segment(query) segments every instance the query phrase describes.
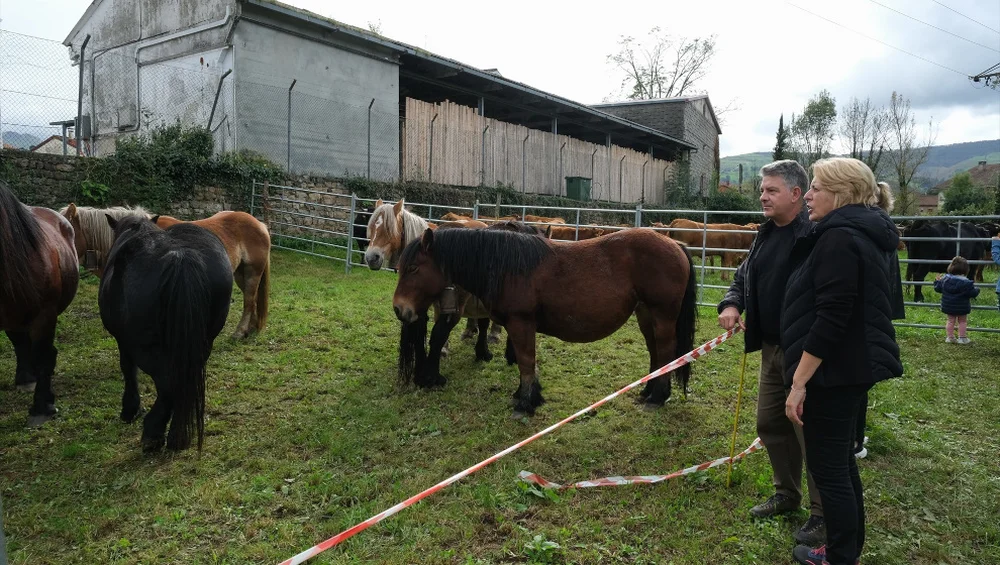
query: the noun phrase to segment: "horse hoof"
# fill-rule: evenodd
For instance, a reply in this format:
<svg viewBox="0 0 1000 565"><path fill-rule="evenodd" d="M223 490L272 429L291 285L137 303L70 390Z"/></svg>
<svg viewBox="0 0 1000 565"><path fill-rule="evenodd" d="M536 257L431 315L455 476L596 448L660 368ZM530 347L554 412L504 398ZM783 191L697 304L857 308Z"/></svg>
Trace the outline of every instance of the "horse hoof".
<svg viewBox="0 0 1000 565"><path fill-rule="evenodd" d="M488 344L494 345L500 343L500 336L498 335L490 335L487 340Z"/></svg>
<svg viewBox="0 0 1000 565"><path fill-rule="evenodd" d="M476 361L487 362L491 361L494 357L492 353L488 351L484 353L486 354L480 355L476 354Z"/></svg>
<svg viewBox="0 0 1000 565"><path fill-rule="evenodd" d="M142 450L145 453L156 453L162 450L165 444L165 439L161 437L159 438L152 438L154 439L143 438L141 442Z"/></svg>
<svg viewBox="0 0 1000 565"><path fill-rule="evenodd" d="M20 383L16 385L16 389L21 392L34 392L36 385L35 381L30 383Z"/></svg>
<svg viewBox="0 0 1000 565"><path fill-rule="evenodd" d="M528 418L528 414L525 413L520 411L514 411L511 416L512 421L513 420L521 421L529 419Z"/></svg>
<svg viewBox="0 0 1000 565"><path fill-rule="evenodd" d="M461 340L466 341L470 340L471 339L475 336L476 332L472 332L466 331L461 336Z"/></svg>
<svg viewBox="0 0 1000 565"><path fill-rule="evenodd" d="M660 408L661 408L661 405L649 402L644 402L642 405L642 411L647 412L654 412Z"/></svg>
<svg viewBox="0 0 1000 565"><path fill-rule="evenodd" d="M124 411L120 412L120 417L123 422L127 424L133 423L139 416L143 415L145 411L141 408L139 408L130 415Z"/></svg>
<svg viewBox="0 0 1000 565"><path fill-rule="evenodd" d="M29 415L27 422L27 428L31 429L35 429L39 428L49 421L53 419L54 415L43 414L39 415Z"/></svg>

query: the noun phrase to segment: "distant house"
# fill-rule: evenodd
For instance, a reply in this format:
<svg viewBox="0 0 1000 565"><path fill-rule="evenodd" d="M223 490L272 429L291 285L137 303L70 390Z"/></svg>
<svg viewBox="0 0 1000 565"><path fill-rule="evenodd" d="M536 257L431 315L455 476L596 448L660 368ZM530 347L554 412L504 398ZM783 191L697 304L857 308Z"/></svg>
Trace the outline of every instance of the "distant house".
<svg viewBox="0 0 1000 565"><path fill-rule="evenodd" d="M37 153L50 154L56 155L75 154L76 142L75 138L66 138L65 146L64 148L63 137L58 135L53 135L38 144L30 148L29 151Z"/></svg>
<svg viewBox="0 0 1000 565"><path fill-rule="evenodd" d="M708 95L635 101L594 105L596 109L666 133L689 143L696 148L690 152L689 186L698 190L705 195L719 173L719 137L722 131Z"/></svg>
<svg viewBox="0 0 1000 565"><path fill-rule="evenodd" d="M1000 181L1000 164L989 164L985 161L980 161L977 165L966 171L970 175L973 185L985 189L995 189ZM940 183L933 188L931 192L942 192L948 189L951 184L951 178Z"/></svg>
<svg viewBox="0 0 1000 565"><path fill-rule="evenodd" d="M920 195L918 199L918 206L920 214L937 212L943 204L944 200L943 193L932 194Z"/></svg>

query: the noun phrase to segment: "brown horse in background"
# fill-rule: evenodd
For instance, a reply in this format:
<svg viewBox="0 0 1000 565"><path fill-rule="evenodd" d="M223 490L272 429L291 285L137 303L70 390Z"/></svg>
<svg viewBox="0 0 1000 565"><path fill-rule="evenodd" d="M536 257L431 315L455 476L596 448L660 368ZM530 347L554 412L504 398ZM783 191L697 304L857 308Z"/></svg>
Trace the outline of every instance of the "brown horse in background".
<svg viewBox="0 0 1000 565"><path fill-rule="evenodd" d="M244 295L243 314L233 335L237 339L246 337L265 328L268 316L270 276L270 255L271 241L267 226L248 213L237 211L221 211L208 218L189 222L213 232L222 241L233 269L234 280ZM176 218L161 215L156 218L156 224L163 229L182 222Z"/></svg>
<svg viewBox="0 0 1000 565"><path fill-rule="evenodd" d="M525 234L495 230L446 230L437 233L429 230L406 247L397 265L400 274L393 300L394 313L403 324L418 322L449 285L458 285L484 302L494 320L503 324L507 331L520 372L520 385L515 394L514 414L531 413L544 401L536 372L536 333L541 332L569 342L587 343L605 338L619 329L635 312L649 352L651 372L692 348L696 317L696 284L691 257L683 246L646 228L636 228L581 242L559 242ZM661 406L670 396L669 378L650 379L640 396L651 406ZM674 372L686 392L690 368L686 365Z"/></svg>
<svg viewBox="0 0 1000 565"><path fill-rule="evenodd" d="M740 232L756 231L757 224L740 225L731 223L705 224L682 218L673 220L667 227L657 221L652 226L656 228L671 228L665 235L690 247L700 248L704 245L705 249L704 254L707 259L714 256L719 256L723 267L736 268L745 256L746 252L725 251L721 249L749 249L756 234ZM720 276L721 280L729 280L729 271L722 271ZM692 231L691 230L730 230L734 233L727 233L719 231Z"/></svg>
<svg viewBox="0 0 1000 565"><path fill-rule="evenodd" d="M236 283L242 292L244 299L243 314L232 337L239 339L263 330L266 325L269 307L270 255L271 242L267 226L249 214L237 211L222 211L208 218L189 222L213 232L223 243L230 261ZM110 215L116 220L131 215L154 217L151 213L140 207L134 208L121 207L104 209L77 206L72 203L60 212L73 224L76 235L76 249L81 260L89 258L87 266L102 278L106 260L114 239L105 215ZM183 222L173 217L156 215L156 223L161 229Z"/></svg>
<svg viewBox="0 0 1000 565"><path fill-rule="evenodd" d="M15 385L22 390L34 390L33 402L29 412L28 426L38 427L57 413L51 381L56 366L57 350L53 344L58 316L70 305L77 291L79 278L79 265L74 246L74 230L70 223L52 209L24 206L4 183L0 181L0 329L6 332L14 347L16 359Z"/></svg>

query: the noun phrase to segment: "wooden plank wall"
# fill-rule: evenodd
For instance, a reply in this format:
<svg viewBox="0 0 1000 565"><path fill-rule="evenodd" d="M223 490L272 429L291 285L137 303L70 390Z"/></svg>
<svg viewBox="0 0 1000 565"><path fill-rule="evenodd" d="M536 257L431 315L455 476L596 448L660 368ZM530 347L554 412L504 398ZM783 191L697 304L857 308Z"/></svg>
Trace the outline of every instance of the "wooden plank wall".
<svg viewBox="0 0 1000 565"><path fill-rule="evenodd" d="M479 116L476 109L449 102L435 104L407 98L405 128L403 135L403 179L466 186L506 184L522 192L551 195L565 195L565 176L578 176L592 178L591 198L596 200L636 202L643 198L647 204L663 204L665 180L673 177L675 163L658 159L650 160L648 154L615 145L609 147ZM433 156L430 150L433 119Z"/></svg>

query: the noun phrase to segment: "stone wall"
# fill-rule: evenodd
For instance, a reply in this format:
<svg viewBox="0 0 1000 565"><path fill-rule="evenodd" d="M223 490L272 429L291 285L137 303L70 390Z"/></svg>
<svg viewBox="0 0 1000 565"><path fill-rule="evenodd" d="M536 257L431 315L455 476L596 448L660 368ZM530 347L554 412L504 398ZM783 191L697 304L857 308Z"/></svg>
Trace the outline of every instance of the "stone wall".
<svg viewBox="0 0 1000 565"><path fill-rule="evenodd" d="M2 150L0 154L0 179L6 180L24 204L47 207L58 210L71 202L81 202L81 183L87 178L88 162L94 158L43 154L19 150ZM204 218L220 211L234 209L224 188L206 186L196 188L191 198L172 203L164 210L150 210L155 212L174 216L186 220ZM125 204L132 205L143 203L113 201L113 195L111 205Z"/></svg>

